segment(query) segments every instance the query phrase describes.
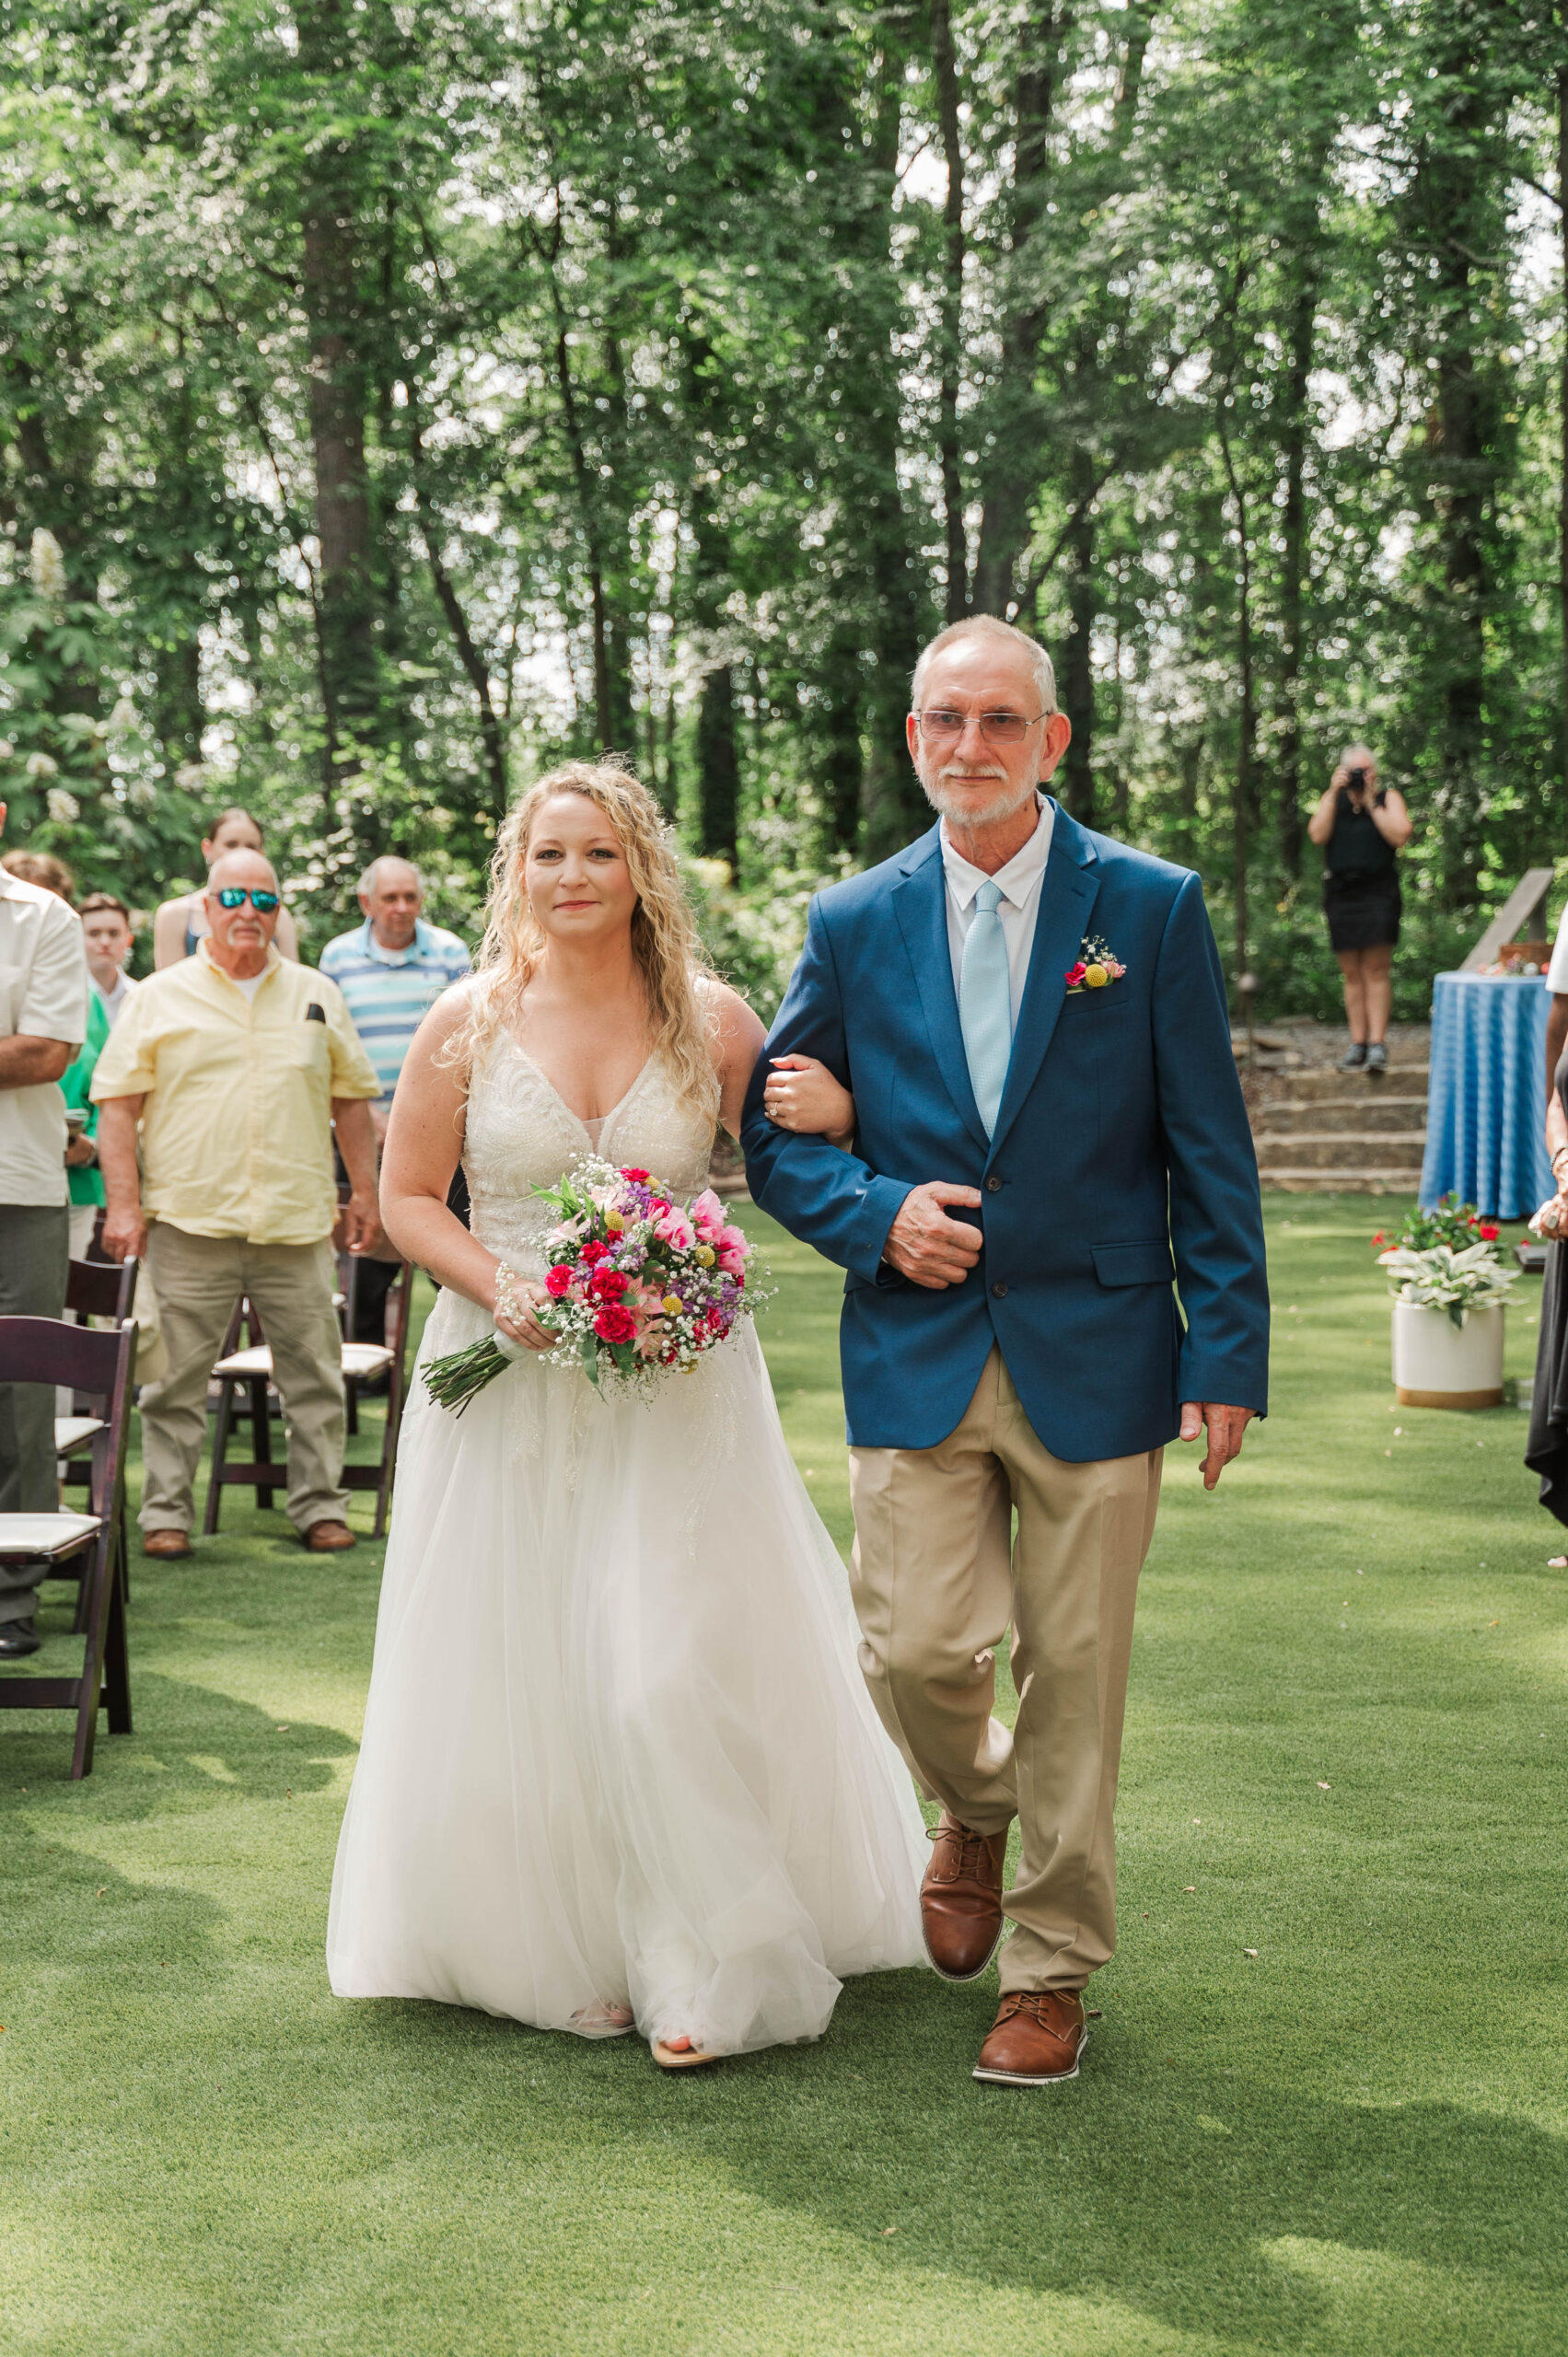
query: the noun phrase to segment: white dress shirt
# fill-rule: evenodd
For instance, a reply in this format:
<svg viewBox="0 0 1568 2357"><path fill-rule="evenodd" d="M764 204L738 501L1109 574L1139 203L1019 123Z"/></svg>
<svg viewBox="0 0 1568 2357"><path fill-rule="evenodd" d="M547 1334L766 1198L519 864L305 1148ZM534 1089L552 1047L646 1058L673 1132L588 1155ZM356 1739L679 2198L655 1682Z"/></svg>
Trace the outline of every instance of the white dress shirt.
<svg viewBox="0 0 1568 2357"><path fill-rule="evenodd" d="M69 905L55 894L0 869L0 1037L29 1036L69 1044L75 1053L87 1035L88 978L81 923ZM64 1156L67 1141L64 1096L57 1081L0 1089L0 1204L34 1207L64 1206L69 1199Z"/></svg>
<svg viewBox="0 0 1568 2357"><path fill-rule="evenodd" d="M964 944L975 914L974 897L981 885L993 880L1003 891L998 911L1008 958L1012 1024L1016 1030L1034 940L1040 885L1051 851L1055 807L1049 796L1039 795L1039 819L1034 832L1013 859L991 877L962 856L950 842L946 819L940 822L940 844L945 875L947 931L956 997L959 993Z"/></svg>
<svg viewBox="0 0 1568 2357"><path fill-rule="evenodd" d="M103 1006L111 1029L139 987L139 983L121 971L117 976L114 987L107 993L94 979L92 986Z"/></svg>

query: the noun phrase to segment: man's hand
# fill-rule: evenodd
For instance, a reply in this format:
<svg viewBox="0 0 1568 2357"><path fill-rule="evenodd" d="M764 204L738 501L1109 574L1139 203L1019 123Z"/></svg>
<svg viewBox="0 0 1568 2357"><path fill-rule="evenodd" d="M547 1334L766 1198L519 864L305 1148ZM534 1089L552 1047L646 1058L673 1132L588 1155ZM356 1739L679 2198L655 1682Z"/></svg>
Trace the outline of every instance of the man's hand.
<svg viewBox="0 0 1568 2357"><path fill-rule="evenodd" d="M1190 1443L1206 1430L1207 1452L1201 1466L1205 1490L1214 1490L1226 1464L1240 1454L1245 1425L1257 1412L1250 1409L1217 1403L1183 1402L1180 1411L1180 1439Z"/></svg>
<svg viewBox="0 0 1568 2357"><path fill-rule="evenodd" d="M354 1188L340 1213L339 1231L343 1248L353 1254L363 1254L370 1250L378 1239L380 1230L377 1193L374 1189Z"/></svg>
<svg viewBox="0 0 1568 2357"><path fill-rule="evenodd" d="M114 1261L122 1263L131 1257L145 1260L147 1237L147 1223L138 1202L127 1206L110 1204L106 1211L102 1231L102 1246Z"/></svg>
<svg viewBox="0 0 1568 2357"><path fill-rule="evenodd" d="M67 1168L91 1167L97 1161L97 1149L93 1140L77 1132L69 1137L64 1155Z"/></svg>
<svg viewBox="0 0 1568 2357"><path fill-rule="evenodd" d="M964 1281L979 1257L983 1237L978 1227L947 1217L944 1205L979 1208L982 1199L977 1189L935 1181L912 1188L893 1221L882 1256L897 1271L927 1289L943 1289Z"/></svg>

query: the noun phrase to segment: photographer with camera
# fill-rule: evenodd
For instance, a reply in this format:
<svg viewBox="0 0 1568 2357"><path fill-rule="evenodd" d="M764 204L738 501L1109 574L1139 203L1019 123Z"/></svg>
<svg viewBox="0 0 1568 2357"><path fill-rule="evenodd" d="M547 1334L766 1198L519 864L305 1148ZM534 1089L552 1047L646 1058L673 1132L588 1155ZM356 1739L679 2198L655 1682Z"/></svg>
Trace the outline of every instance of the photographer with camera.
<svg viewBox="0 0 1568 2357"><path fill-rule="evenodd" d="M1413 826L1400 794L1378 786L1376 761L1368 748L1357 744L1347 748L1308 824L1309 840L1325 848L1324 900L1330 942L1342 971L1351 1044L1339 1068L1383 1072L1388 1063L1385 1038L1390 1013L1392 951L1398 938L1401 902L1396 863L1398 851L1410 838Z"/></svg>

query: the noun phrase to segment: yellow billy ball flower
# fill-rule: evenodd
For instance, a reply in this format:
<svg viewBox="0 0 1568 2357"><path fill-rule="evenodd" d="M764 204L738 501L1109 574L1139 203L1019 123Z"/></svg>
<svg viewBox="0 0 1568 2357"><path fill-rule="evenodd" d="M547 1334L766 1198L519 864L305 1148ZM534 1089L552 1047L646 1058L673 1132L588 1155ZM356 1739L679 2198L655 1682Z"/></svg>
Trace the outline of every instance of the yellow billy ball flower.
<svg viewBox="0 0 1568 2357"><path fill-rule="evenodd" d="M714 1265L716 1256L712 1247L704 1244L697 1247L695 1256L700 1265L706 1268Z"/></svg>
<svg viewBox="0 0 1568 2357"><path fill-rule="evenodd" d="M669 1294L661 1299L660 1307L667 1315L675 1316L682 1310L684 1305L680 1297Z"/></svg>
<svg viewBox="0 0 1568 2357"><path fill-rule="evenodd" d="M1107 970L1103 965L1097 963L1088 966L1085 971L1084 980L1086 985L1092 989L1097 989L1105 985L1109 980Z"/></svg>
<svg viewBox="0 0 1568 2357"><path fill-rule="evenodd" d="M612 1210L604 1214L606 1227L613 1234L624 1233L625 1222L621 1214Z"/></svg>

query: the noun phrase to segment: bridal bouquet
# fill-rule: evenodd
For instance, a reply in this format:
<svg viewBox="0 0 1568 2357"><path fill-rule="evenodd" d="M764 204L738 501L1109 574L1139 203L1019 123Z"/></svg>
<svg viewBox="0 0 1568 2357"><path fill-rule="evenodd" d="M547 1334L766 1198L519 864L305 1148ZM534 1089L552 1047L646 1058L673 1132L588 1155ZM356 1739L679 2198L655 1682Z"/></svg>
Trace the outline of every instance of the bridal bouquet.
<svg viewBox="0 0 1568 2357"><path fill-rule="evenodd" d="M759 1306L758 1289L747 1290L753 1248L738 1227L726 1224L722 1204L711 1189L682 1206L645 1171L587 1156L553 1189L535 1190L560 1216L543 1239L549 1302L533 1311L537 1321L556 1338L554 1348L536 1354L499 1332L426 1365L424 1379L436 1403L458 1414L512 1361L528 1353L558 1366L580 1365L591 1383L650 1389L669 1371L688 1371ZM504 1271L501 1290L511 1295L511 1272Z"/></svg>

